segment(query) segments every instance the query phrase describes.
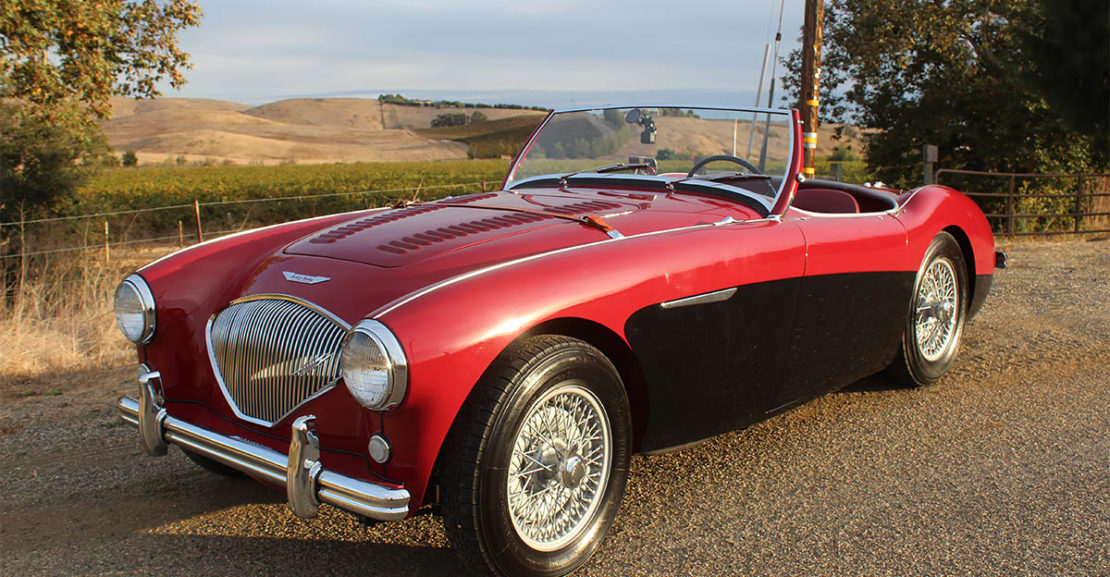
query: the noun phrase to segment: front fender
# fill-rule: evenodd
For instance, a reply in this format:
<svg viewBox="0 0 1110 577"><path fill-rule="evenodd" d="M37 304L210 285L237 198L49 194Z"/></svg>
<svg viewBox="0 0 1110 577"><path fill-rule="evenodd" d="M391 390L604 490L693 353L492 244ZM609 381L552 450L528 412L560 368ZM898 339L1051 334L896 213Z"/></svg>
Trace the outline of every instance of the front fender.
<svg viewBox="0 0 1110 577"><path fill-rule="evenodd" d="M395 447L390 476L404 481L416 504L420 503L444 438L471 390L502 351L531 328L560 318L584 319L618 335L627 347L624 325L633 312L656 303L734 286L800 276L803 263L803 239L794 225L766 220L715 227L710 225L604 241L536 256L459 277L430 290L421 291L372 315L395 332L408 356L410 384L407 398L398 410L384 414L383 427Z"/></svg>

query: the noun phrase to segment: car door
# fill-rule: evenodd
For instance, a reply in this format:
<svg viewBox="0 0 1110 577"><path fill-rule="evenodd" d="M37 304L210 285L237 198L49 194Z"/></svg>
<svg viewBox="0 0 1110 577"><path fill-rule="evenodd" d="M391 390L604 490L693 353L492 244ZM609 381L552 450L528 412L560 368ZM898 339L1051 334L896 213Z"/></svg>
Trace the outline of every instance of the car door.
<svg viewBox="0 0 1110 577"><path fill-rule="evenodd" d="M781 410L882 370L892 361L898 350L914 280L914 271L905 271L906 234L901 222L887 213L840 215L811 215L791 211L784 220L797 226L805 238L806 250L805 270L799 290L789 348L775 410Z"/></svg>
<svg viewBox="0 0 1110 577"><path fill-rule="evenodd" d="M650 451L685 444L760 421L775 401L790 343L793 312L804 264L804 241L797 226L770 220L711 227L698 235L699 250L714 257L714 267L691 280L681 280L682 289L664 294L662 300L637 311L628 318L624 331L643 372L648 402L648 422L641 450Z"/></svg>

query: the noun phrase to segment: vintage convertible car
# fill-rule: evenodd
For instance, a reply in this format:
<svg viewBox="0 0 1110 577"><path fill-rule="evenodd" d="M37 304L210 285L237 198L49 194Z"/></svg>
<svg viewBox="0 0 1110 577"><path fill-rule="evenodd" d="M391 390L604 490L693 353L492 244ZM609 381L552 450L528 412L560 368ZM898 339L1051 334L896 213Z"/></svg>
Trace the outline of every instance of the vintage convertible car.
<svg viewBox="0 0 1110 577"><path fill-rule="evenodd" d="M139 396L118 401L122 417L137 427L147 452L161 456L172 443L210 471L245 474L286 490L293 513L312 518L322 502L372 520L397 520L435 504L456 547L471 563L500 575L561 575L577 569L595 551L613 520L624 492L631 454L673 450L762 420L882 370L895 383L933 384L953 365L965 323L985 301L996 265L992 233L980 209L962 194L938 185L906 191L804 179L796 111L639 107L559 111L548 116L513 161L500 191L314 218L241 233L191 247L140 269L122 282L114 296L118 327L138 346Z"/></svg>

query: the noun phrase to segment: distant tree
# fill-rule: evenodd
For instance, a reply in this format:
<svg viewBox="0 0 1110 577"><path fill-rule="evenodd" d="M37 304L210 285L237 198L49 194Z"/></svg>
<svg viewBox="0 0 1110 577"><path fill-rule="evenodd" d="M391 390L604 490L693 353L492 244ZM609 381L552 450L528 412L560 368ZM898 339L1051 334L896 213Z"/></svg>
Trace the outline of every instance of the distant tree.
<svg viewBox="0 0 1110 577"><path fill-rule="evenodd" d="M381 94L378 98L379 102L401 105L416 105L416 103L399 94Z"/></svg>
<svg viewBox="0 0 1110 577"><path fill-rule="evenodd" d="M125 167L134 167L138 165L138 159L136 154L134 150L127 150L122 154L121 161L121 165Z"/></svg>
<svg viewBox="0 0 1110 577"><path fill-rule="evenodd" d="M663 108L659 110L660 116L669 117L678 117L699 118L695 112L691 109L669 108Z"/></svg>
<svg viewBox="0 0 1110 577"><path fill-rule="evenodd" d="M119 95L147 98L159 95L157 84L166 78L175 89L184 83L183 70L189 67L188 56L178 48L176 35L181 29L197 25L202 13L195 3L184 0L101 0L94 2L63 0L6 0L0 4L0 98L4 99L4 161L0 168L0 211L13 211L15 201L38 206L74 190L85 172L74 168L74 163L100 157L104 140L95 121L111 116L110 96Z"/></svg>
<svg viewBox="0 0 1110 577"><path fill-rule="evenodd" d="M469 122L472 123L484 122L488 120L488 116L479 110L475 111L471 114Z"/></svg>
<svg viewBox="0 0 1110 577"><path fill-rule="evenodd" d="M823 122L846 122L880 130L869 133L867 155L870 166L886 182L907 184L918 183L923 144L937 144L941 152L941 167L1020 172L1090 170L1100 164L1097 139L1079 135L1064 124L1059 113L1025 80L1030 63L1021 34L1035 20L1034 0L829 0L826 7L821 83ZM789 72L783 81L797 103L800 60L797 50L786 60ZM1089 26L1108 26L1105 17Z"/></svg>
<svg viewBox="0 0 1110 577"><path fill-rule="evenodd" d="M440 127L463 126L467 124L467 115L464 113L444 113L436 116L431 122L431 127Z"/></svg>
<svg viewBox="0 0 1110 577"><path fill-rule="evenodd" d="M602 114L605 122L614 127L621 127L625 125L625 115L618 109L605 109Z"/></svg>

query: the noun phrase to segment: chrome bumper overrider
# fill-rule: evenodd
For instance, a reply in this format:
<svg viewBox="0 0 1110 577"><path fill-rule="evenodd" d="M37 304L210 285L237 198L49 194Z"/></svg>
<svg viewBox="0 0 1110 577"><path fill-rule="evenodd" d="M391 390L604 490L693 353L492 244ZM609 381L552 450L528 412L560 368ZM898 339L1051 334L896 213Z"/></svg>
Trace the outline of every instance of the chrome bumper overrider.
<svg viewBox="0 0 1110 577"><path fill-rule="evenodd" d="M154 372L140 376L139 399L123 397L117 403L121 419L139 429L141 440L148 453L156 456L166 454L168 443L174 443L189 451L209 458L274 484L286 487L289 505L298 516L309 518L316 515L320 503L326 503L353 513L378 520L395 520L407 517L410 495L404 488L391 488L353 478L323 469L319 459L320 455L319 441L315 433L315 416L300 417L293 424L289 455L233 437L225 436L172 417L159 405L153 382L161 377Z"/></svg>

